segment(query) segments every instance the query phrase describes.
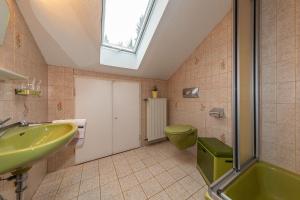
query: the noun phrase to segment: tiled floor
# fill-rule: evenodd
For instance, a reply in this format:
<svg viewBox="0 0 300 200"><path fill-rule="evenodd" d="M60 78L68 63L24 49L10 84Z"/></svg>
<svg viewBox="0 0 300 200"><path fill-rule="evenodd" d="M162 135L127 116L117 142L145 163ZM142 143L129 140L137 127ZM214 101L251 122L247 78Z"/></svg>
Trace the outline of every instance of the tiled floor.
<svg viewBox="0 0 300 200"><path fill-rule="evenodd" d="M147 199L152 200L201 200L207 190L205 183L196 168L196 158L190 152L178 150L168 142L165 142L148 146L126 152L101 159L55 172L47 175L32 200L114 200L143 200Z"/></svg>

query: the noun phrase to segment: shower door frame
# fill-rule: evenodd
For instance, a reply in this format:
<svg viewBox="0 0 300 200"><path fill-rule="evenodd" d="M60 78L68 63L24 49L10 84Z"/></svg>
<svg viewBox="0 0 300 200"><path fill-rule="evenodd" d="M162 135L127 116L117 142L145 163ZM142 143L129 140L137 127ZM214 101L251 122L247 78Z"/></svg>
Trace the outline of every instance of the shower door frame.
<svg viewBox="0 0 300 200"><path fill-rule="evenodd" d="M253 130L252 151L252 156L249 160L244 163L241 163L240 154L240 129L239 125L240 101L238 92L240 86L239 67L239 58L238 33L238 10L237 6L238 2L244 0L233 0L233 40L233 79L232 106L233 120L232 124L233 130L232 134L234 135L233 139L234 149L233 164L236 171L242 170L244 165L246 166L254 160L258 160L259 156L259 143L260 121L260 79L259 66L260 44L259 40L260 32L260 0L252 0L252 18L253 22L252 26L253 30L252 47L253 54L252 61L252 92L251 90L253 96L252 101L251 109L252 113L252 121L251 121Z"/></svg>
<svg viewBox="0 0 300 200"><path fill-rule="evenodd" d="M260 0L252 0L252 16L253 22L252 27L253 33L252 47L253 55L252 62L253 72L252 76L253 86L252 84L253 92L253 105L251 109L253 118L252 122L253 128L252 156L247 162L241 164L240 153L240 140L239 117L239 108L240 104L239 100L239 76L238 71L240 66L239 65L238 54L239 56L238 33L238 3L244 0L232 0L233 7L232 8L233 16L232 21L233 19L233 56L232 61L233 65L232 76L233 74L232 87L232 120L233 148L233 168L225 174L219 179L210 185L209 189L209 193L212 198L218 200L230 200L224 192L227 186L231 184L238 176L259 160L259 148L260 118L260 79L259 66L260 44L259 40L260 32Z"/></svg>

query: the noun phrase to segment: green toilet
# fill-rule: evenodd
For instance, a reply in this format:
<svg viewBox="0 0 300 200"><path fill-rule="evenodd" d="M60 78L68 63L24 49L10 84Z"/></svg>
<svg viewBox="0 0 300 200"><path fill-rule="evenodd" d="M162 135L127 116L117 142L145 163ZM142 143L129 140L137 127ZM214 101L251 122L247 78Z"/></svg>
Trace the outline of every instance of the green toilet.
<svg viewBox="0 0 300 200"><path fill-rule="evenodd" d="M195 144L197 140L197 129L190 125L174 125L170 126L167 126L165 129L165 133L166 135L169 139L171 143L175 145L178 149L183 150L194 145L196 145Z"/></svg>

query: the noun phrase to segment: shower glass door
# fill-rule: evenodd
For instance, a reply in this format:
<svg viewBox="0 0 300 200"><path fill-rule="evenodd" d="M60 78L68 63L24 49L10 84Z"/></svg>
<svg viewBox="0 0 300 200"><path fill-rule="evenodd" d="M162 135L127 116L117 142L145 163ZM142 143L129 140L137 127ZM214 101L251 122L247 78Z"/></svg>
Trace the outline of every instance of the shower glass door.
<svg viewBox="0 0 300 200"><path fill-rule="evenodd" d="M234 74L235 100L234 106L235 120L235 161L235 169L240 170L242 166L246 164L254 158L256 153L255 144L256 126L255 115L256 111L255 109L257 104L256 100L258 92L256 92L256 61L255 50L256 44L255 39L255 12L256 0L236 0L235 9L235 31L234 44L235 48L234 57Z"/></svg>
<svg viewBox="0 0 300 200"><path fill-rule="evenodd" d="M209 190L210 196L216 199L228 199L228 197L223 193L226 187L236 178L251 165L257 161L258 157L258 153L259 107L259 89L258 56L259 16L259 4L260 0L233 0L233 69L232 75L233 91L232 95L233 131L233 140L234 160L233 169L211 185Z"/></svg>

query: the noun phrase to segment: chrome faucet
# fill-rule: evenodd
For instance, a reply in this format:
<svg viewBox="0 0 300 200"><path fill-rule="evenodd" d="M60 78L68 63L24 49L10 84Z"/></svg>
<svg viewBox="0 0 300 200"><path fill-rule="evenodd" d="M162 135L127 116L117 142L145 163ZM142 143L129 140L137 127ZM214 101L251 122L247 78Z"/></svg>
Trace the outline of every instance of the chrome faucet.
<svg viewBox="0 0 300 200"><path fill-rule="evenodd" d="M18 121L19 126L24 127L25 126L29 126L30 123L28 121L24 120L23 120L19 122Z"/></svg>
<svg viewBox="0 0 300 200"><path fill-rule="evenodd" d="M17 126L22 127L29 126L29 123L27 121L23 120L9 125L5 126L2 125L4 124L12 118L8 118L0 122L0 138L6 134L6 130L10 128L17 127Z"/></svg>
<svg viewBox="0 0 300 200"><path fill-rule="evenodd" d="M13 118L9 117L1 121L0 122L0 128L7 122L11 120Z"/></svg>

